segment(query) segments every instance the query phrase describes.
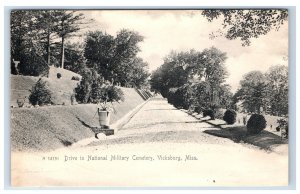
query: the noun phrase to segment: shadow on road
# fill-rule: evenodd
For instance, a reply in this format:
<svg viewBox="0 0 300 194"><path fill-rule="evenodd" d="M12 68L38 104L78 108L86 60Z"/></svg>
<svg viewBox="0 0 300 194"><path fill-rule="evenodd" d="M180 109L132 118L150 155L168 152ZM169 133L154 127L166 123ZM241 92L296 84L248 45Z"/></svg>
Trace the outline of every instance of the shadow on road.
<svg viewBox="0 0 300 194"><path fill-rule="evenodd" d="M262 131L258 134L254 135L252 134L248 134L245 126L237 126L233 127L230 127L211 130L205 130L204 133L220 137L228 138L237 143L241 142L241 141L257 146L262 149L268 150L272 150L278 146L282 144L287 144L287 140L283 139L280 137L270 132L266 131Z"/></svg>

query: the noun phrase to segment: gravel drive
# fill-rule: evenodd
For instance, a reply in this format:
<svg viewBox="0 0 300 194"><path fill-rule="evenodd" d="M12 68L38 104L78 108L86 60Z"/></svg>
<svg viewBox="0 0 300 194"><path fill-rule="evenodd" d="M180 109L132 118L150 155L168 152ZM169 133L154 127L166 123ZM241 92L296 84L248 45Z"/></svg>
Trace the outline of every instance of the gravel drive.
<svg viewBox="0 0 300 194"><path fill-rule="evenodd" d="M77 186L104 187L108 186L131 187L170 187L188 186L192 187L211 186L286 186L288 182L288 154L269 153L251 145L240 143L235 143L229 139L213 136L202 132L208 129L214 129L211 125L200 121L180 110L175 109L164 100L154 98L146 103L116 135L110 136L100 136L99 140L88 141L85 145L73 146L49 152L40 152L34 153L12 152L12 184L16 186ZM57 160L50 159L55 156Z"/></svg>

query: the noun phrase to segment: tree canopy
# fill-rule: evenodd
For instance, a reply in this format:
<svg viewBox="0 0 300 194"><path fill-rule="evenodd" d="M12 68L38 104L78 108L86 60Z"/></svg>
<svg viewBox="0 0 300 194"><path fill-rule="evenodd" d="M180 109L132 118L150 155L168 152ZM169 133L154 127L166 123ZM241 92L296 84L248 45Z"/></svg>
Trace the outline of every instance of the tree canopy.
<svg viewBox="0 0 300 194"><path fill-rule="evenodd" d="M203 108L216 108L230 106L224 102L232 96L229 86L224 84L226 78L228 74L225 65L226 55L227 54L212 46L211 48L202 50L202 52L193 50L186 52L180 52L178 53L174 51L165 57L164 63L162 66L152 73L150 82L153 90L161 93L165 97L173 99L172 95L177 95L178 101L186 102L190 106L199 106Z"/></svg>
<svg viewBox="0 0 300 194"><path fill-rule="evenodd" d="M136 56L140 50L138 43L143 42L143 37L136 32L125 29L121 29L115 37L101 31L94 31L88 33L85 41L86 46L85 47L84 53L87 60L87 66L94 69L107 80L118 83L122 86L141 87L145 85L149 76L148 69L148 64L142 59Z"/></svg>
<svg viewBox="0 0 300 194"><path fill-rule="evenodd" d="M222 26L224 30L220 30L211 34L211 38L219 36L224 36L228 39L240 39L243 46L250 46L252 38L257 38L268 33L273 29L278 31L282 25L288 20L288 9L252 9L248 10L216 9L211 9L209 10L203 10L202 15L210 22L219 18L223 20Z"/></svg>

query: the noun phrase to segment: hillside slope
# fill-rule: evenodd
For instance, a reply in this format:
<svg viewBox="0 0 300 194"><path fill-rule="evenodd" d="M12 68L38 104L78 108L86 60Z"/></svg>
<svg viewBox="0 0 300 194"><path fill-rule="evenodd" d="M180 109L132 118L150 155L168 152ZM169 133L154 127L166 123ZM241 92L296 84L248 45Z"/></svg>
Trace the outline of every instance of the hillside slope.
<svg viewBox="0 0 300 194"><path fill-rule="evenodd" d="M68 146L82 139L94 136L94 133L90 127L95 127L99 126L98 118L95 114L97 110L97 105L91 104L80 104L78 105L60 106L62 105L54 106L50 106L34 108L15 108L11 109L11 149L14 151L33 151L40 150L40 151L57 149L64 146ZM125 101L120 103L115 103L114 106L117 112L111 114L111 123L114 123L140 104L144 102L144 99L132 88L122 88L125 96Z"/></svg>
<svg viewBox="0 0 300 194"><path fill-rule="evenodd" d="M67 105L72 103L70 99L74 89L80 81L71 80L73 76L78 76L80 79L81 77L80 75L68 70L52 67L50 67L49 74L48 78L42 76L42 80L47 81L52 92L52 99L53 103L58 105L65 104ZM30 96L30 91L37 81L38 81L39 77L29 76L15 75L11 75L11 96L10 105L14 107L18 107L17 100L19 99L23 99ZM24 101L26 102L24 106L29 106L28 98ZM62 77L59 79L57 77L57 73L61 73Z"/></svg>

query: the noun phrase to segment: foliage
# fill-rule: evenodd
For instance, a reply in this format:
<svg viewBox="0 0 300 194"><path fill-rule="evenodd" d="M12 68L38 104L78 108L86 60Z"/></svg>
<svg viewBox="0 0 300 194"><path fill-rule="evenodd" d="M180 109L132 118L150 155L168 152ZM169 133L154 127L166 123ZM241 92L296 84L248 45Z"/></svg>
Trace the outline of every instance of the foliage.
<svg viewBox="0 0 300 194"><path fill-rule="evenodd" d="M65 45L65 55L64 68L68 70L72 71L76 73L81 73L81 72L86 66L86 60L84 56L84 46L83 44L73 43L67 42Z"/></svg>
<svg viewBox="0 0 300 194"><path fill-rule="evenodd" d="M96 69L98 73L102 75L106 81L108 80L115 84L128 87L135 87L139 88L144 86L147 84L147 80L149 76L148 69L148 64L141 59L137 57L137 54L140 50L138 43L143 41L143 37L136 32L124 29L118 32L116 38L106 33L99 31L89 32L85 40L86 44L84 51L84 55L87 60L87 65L88 67Z"/></svg>
<svg viewBox="0 0 300 194"><path fill-rule="evenodd" d="M241 87L237 93L239 93L239 100L242 100L243 107L249 112L254 113L260 113L261 109L262 108L266 109L266 92L267 94L266 85L266 80L264 75L259 71L252 71L248 73L247 73L240 82Z"/></svg>
<svg viewBox="0 0 300 194"><path fill-rule="evenodd" d="M269 110L272 115L281 116L286 116L288 113L288 66L278 65L276 66L272 66L266 74L266 77L268 105Z"/></svg>
<svg viewBox="0 0 300 194"><path fill-rule="evenodd" d="M191 91L188 85L185 85L179 88L171 88L169 93L168 95L168 99L169 103L173 104L176 108L179 108L188 109L190 104L190 97Z"/></svg>
<svg viewBox="0 0 300 194"><path fill-rule="evenodd" d="M224 122L225 120L227 124L234 124L236 121L236 117L237 115L235 111L233 110L229 109L225 111L223 118Z"/></svg>
<svg viewBox="0 0 300 194"><path fill-rule="evenodd" d="M40 78L32 88L31 93L29 97L29 100L31 104L36 105L43 105L52 103L51 98L51 92L48 85L46 81L44 81Z"/></svg>
<svg viewBox="0 0 300 194"><path fill-rule="evenodd" d="M223 30L219 30L219 34L212 33L210 38L214 38L218 36L224 36L228 39L232 40L233 39L240 39L243 46L249 46L251 42L250 39L253 38L257 38L270 32L272 29L279 30L280 26L284 24L284 22L288 20L288 9L263 9L239 10L225 9L221 10L215 9L210 10L206 10L202 11L202 15L206 17L210 23L221 16L223 20L222 24Z"/></svg>
<svg viewBox="0 0 300 194"><path fill-rule="evenodd" d="M77 102L82 103L90 103L92 99L91 100L91 96L92 86L93 86L95 91L95 89L97 85L101 85L105 82L95 70L90 70L89 68L85 68L82 72L82 78L80 82L75 89L75 95ZM99 87L100 89L100 86Z"/></svg>
<svg viewBox="0 0 300 194"><path fill-rule="evenodd" d="M215 114L214 110L210 109L207 109L203 110L203 117L209 116L211 120L214 120L215 118Z"/></svg>
<svg viewBox="0 0 300 194"><path fill-rule="evenodd" d="M65 39L69 37L74 36L74 33L79 31L81 29L80 25L85 24L82 22L85 18L82 13L78 13L78 11L74 10L73 11L65 10L61 10L61 12L56 16L58 23L55 27L55 32L56 30L57 34L61 39L61 52L60 67L63 68L64 68L65 53Z"/></svg>
<svg viewBox="0 0 300 194"><path fill-rule="evenodd" d="M60 79L62 77L61 73L57 73L57 78Z"/></svg>
<svg viewBox="0 0 300 194"><path fill-rule="evenodd" d="M105 83L103 77L102 77L94 70L92 70L86 69L83 74L83 76L80 82L76 88L75 89L75 96L78 102L83 103L96 103L101 105L104 110L108 102L113 103L111 102L116 102L123 101L124 99L124 95L121 89L117 87L107 83Z"/></svg>
<svg viewBox="0 0 300 194"><path fill-rule="evenodd" d="M252 114L254 115L251 115L248 121L246 127L247 125L247 132L250 134L257 134L261 132L262 130L266 128L266 121L263 115L256 114Z"/></svg>
<svg viewBox="0 0 300 194"><path fill-rule="evenodd" d="M106 85L102 87L102 94L103 94L99 99L95 99L95 101L98 103L100 103L102 110L109 110L111 107L106 103L110 102L112 104L114 102L124 101L124 95L123 91L115 86L111 85Z"/></svg>
<svg viewBox="0 0 300 194"><path fill-rule="evenodd" d="M268 71L264 74L259 71L254 71L250 72L244 76L243 80L240 81L240 88L235 94L232 99L232 103L236 104L240 101L242 103L244 110L248 112L259 113L263 110L265 112L272 115L279 116L286 116L288 113L288 66L279 65L270 67Z"/></svg>
<svg viewBox="0 0 300 194"><path fill-rule="evenodd" d="M81 22L84 18L82 14L77 14L76 11L62 10L13 10L11 13L11 53L12 59L17 60L22 62L23 58L23 55L27 55L33 50L38 56L43 57L47 65L54 64L56 55L59 55L61 60L61 64L63 64L64 54L64 39L74 35L82 26L83 22ZM57 54L56 52L57 44L60 50ZM59 37L61 38L61 42L55 42Z"/></svg>
<svg viewBox="0 0 300 194"><path fill-rule="evenodd" d="M19 73L23 75L36 76L45 76L47 77L49 73L49 67L44 59L35 52L33 51L28 52L30 53L22 53L21 58L20 64L18 65Z"/></svg>
<svg viewBox="0 0 300 194"><path fill-rule="evenodd" d="M165 57L163 65L155 71L153 73L151 77L150 83L153 90L161 93L163 97L174 97L174 95L169 93L171 88L183 88L181 87L189 88L188 93L179 95L177 96L188 96L188 100L185 100L181 103L185 102L184 106L200 107L202 110L207 109L216 109L216 108L229 106L230 102L229 98L232 96L228 85L223 85L228 74L225 66L226 54L215 47L211 47L200 52L193 50L178 53L174 51ZM184 98L178 98L182 100ZM175 101L172 98L171 101Z"/></svg>

